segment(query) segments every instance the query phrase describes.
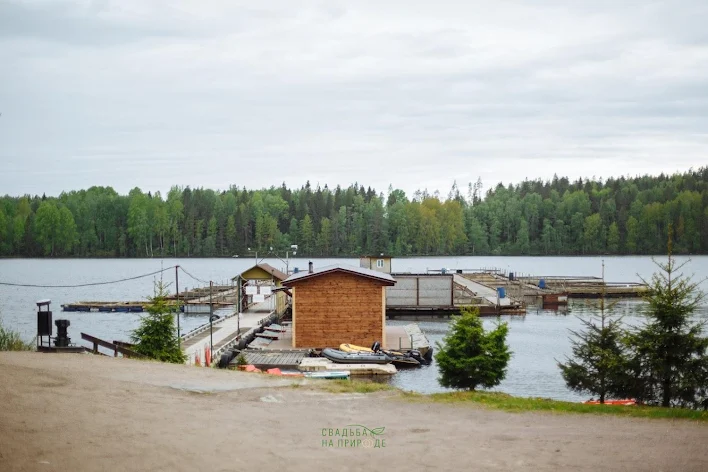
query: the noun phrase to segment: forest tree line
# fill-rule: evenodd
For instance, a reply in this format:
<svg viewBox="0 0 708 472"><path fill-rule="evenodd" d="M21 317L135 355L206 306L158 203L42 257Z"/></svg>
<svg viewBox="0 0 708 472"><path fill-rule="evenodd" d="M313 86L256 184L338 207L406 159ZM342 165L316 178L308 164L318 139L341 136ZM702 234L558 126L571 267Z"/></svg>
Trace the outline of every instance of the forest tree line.
<svg viewBox="0 0 708 472"><path fill-rule="evenodd" d="M266 257L271 250L280 255L292 244L299 245L298 254L305 256L354 256L384 252L396 256L425 255L545 255L656 254L664 253L669 223L674 226L674 253L708 254L708 167L670 175L577 180L555 177L551 181L533 180L506 186L499 184L485 191L481 180L460 189L455 183L446 195L420 190L409 196L403 190L390 188L385 194L356 184L346 188L312 187L309 182L297 190L284 185L255 191L234 186L225 191L175 186L165 195L134 189L124 196L109 187L92 187L86 190L64 192L58 197L34 196L0 197L0 257L72 256L77 257L207 257L251 254L256 251Z"/></svg>

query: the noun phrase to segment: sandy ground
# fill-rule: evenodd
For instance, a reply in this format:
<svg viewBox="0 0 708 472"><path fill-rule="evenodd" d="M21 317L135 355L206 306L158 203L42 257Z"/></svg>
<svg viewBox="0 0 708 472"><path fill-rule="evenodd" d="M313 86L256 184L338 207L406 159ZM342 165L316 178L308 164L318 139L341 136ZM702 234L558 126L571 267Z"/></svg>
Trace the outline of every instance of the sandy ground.
<svg viewBox="0 0 708 472"><path fill-rule="evenodd" d="M134 471L382 471L471 470L708 471L708 426L685 421L649 420L550 414L516 414L485 410L466 405L412 404L386 393L373 395L331 394L300 388L283 388L284 380L260 375L84 355L66 355L27 353L0 353L0 471L92 471L111 470ZM384 427L385 448L322 446L323 430L342 428L353 423L372 428Z"/></svg>

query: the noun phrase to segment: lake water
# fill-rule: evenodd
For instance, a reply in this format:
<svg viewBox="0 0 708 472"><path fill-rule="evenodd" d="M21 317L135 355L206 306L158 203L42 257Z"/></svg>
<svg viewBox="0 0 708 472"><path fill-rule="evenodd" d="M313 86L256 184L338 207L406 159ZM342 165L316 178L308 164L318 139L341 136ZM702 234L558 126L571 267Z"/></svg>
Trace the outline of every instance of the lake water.
<svg viewBox="0 0 708 472"><path fill-rule="evenodd" d="M596 310L591 304L575 299L566 311L554 311L530 306L527 315L502 317L510 326L508 341L513 354L506 379L496 390L522 396L539 396L557 399L580 400L585 398L566 389L556 362L570 353L569 329L581 329L580 318L590 317ZM130 333L139 323L140 315L127 313L62 313L60 304L86 300L123 301L143 299L152 294L154 276L112 284L73 288L13 287L0 285L0 314L6 326L19 330L26 339L32 339L36 331L36 300L50 298L55 319L64 318L72 321L68 332L75 342L81 343L79 332L85 332L103 339L129 340ZM109 281L133 277L181 264L195 278L227 284L232 277L251 266L255 262L253 258L205 259L167 259L0 259L0 282L33 285L74 285ZM608 282L640 282L640 276L648 279L656 268L649 256L629 257L493 257L399 258L393 260L393 270L400 272L424 272L429 269L464 269L497 268L518 273L565 276L601 276L603 258L605 262L605 277ZM402 388L426 393L444 391L437 383L437 367L433 364L417 369L403 370L394 376L391 383ZM694 256L682 271L702 281L701 288L704 292L708 291L708 256ZM642 302L637 300L620 300L614 308L628 324L641 323ZM418 323L431 342L440 341L448 330L448 321ZM206 315L181 316L181 325L183 333L208 321ZM339 262L358 265L358 259L314 259L315 266L321 266ZM179 289L204 285L180 272ZM289 259L290 267L307 268L308 259ZM175 272L171 269L163 273L163 281L174 284ZM263 259L274 266L285 269L285 263L277 259ZM708 319L708 306L699 310L698 317ZM485 327L491 327L497 320L485 318Z"/></svg>

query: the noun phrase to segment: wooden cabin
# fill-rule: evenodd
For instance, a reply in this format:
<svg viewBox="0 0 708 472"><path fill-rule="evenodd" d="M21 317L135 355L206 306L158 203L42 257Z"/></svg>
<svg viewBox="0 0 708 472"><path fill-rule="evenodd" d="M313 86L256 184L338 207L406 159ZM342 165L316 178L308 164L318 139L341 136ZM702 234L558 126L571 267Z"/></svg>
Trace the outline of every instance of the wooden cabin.
<svg viewBox="0 0 708 472"><path fill-rule="evenodd" d="M337 347L343 343L347 343L370 347L376 340L385 346L386 287L393 286L396 282L390 275L372 270L343 264L314 269L311 262L309 270L293 274L282 283L292 290L292 348L312 348Z"/></svg>
<svg viewBox="0 0 708 472"><path fill-rule="evenodd" d="M253 298L246 293L246 286L257 286L259 293L263 291L260 287L270 287L272 293L277 288L282 287L282 282L288 277L285 273L277 269L266 263L259 263L246 270L232 279L240 285L241 312L245 311ZM270 295L275 297L275 301L274 308L277 314L282 315L287 307L287 294L282 291L278 291Z"/></svg>
<svg viewBox="0 0 708 472"><path fill-rule="evenodd" d="M382 254L378 256L360 256L360 267L372 270L379 272L390 274L392 273L392 256Z"/></svg>

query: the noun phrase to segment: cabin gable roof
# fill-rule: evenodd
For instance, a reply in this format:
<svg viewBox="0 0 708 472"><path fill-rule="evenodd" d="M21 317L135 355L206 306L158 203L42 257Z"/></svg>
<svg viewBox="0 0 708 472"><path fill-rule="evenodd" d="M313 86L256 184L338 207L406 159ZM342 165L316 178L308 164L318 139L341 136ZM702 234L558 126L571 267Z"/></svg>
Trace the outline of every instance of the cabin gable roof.
<svg viewBox="0 0 708 472"><path fill-rule="evenodd" d="M356 276L374 280L384 285L393 286L397 282L389 274L346 264L338 264L314 269L311 273L307 271L299 272L292 275L282 282L284 286L293 286L300 282L333 273L347 273Z"/></svg>

